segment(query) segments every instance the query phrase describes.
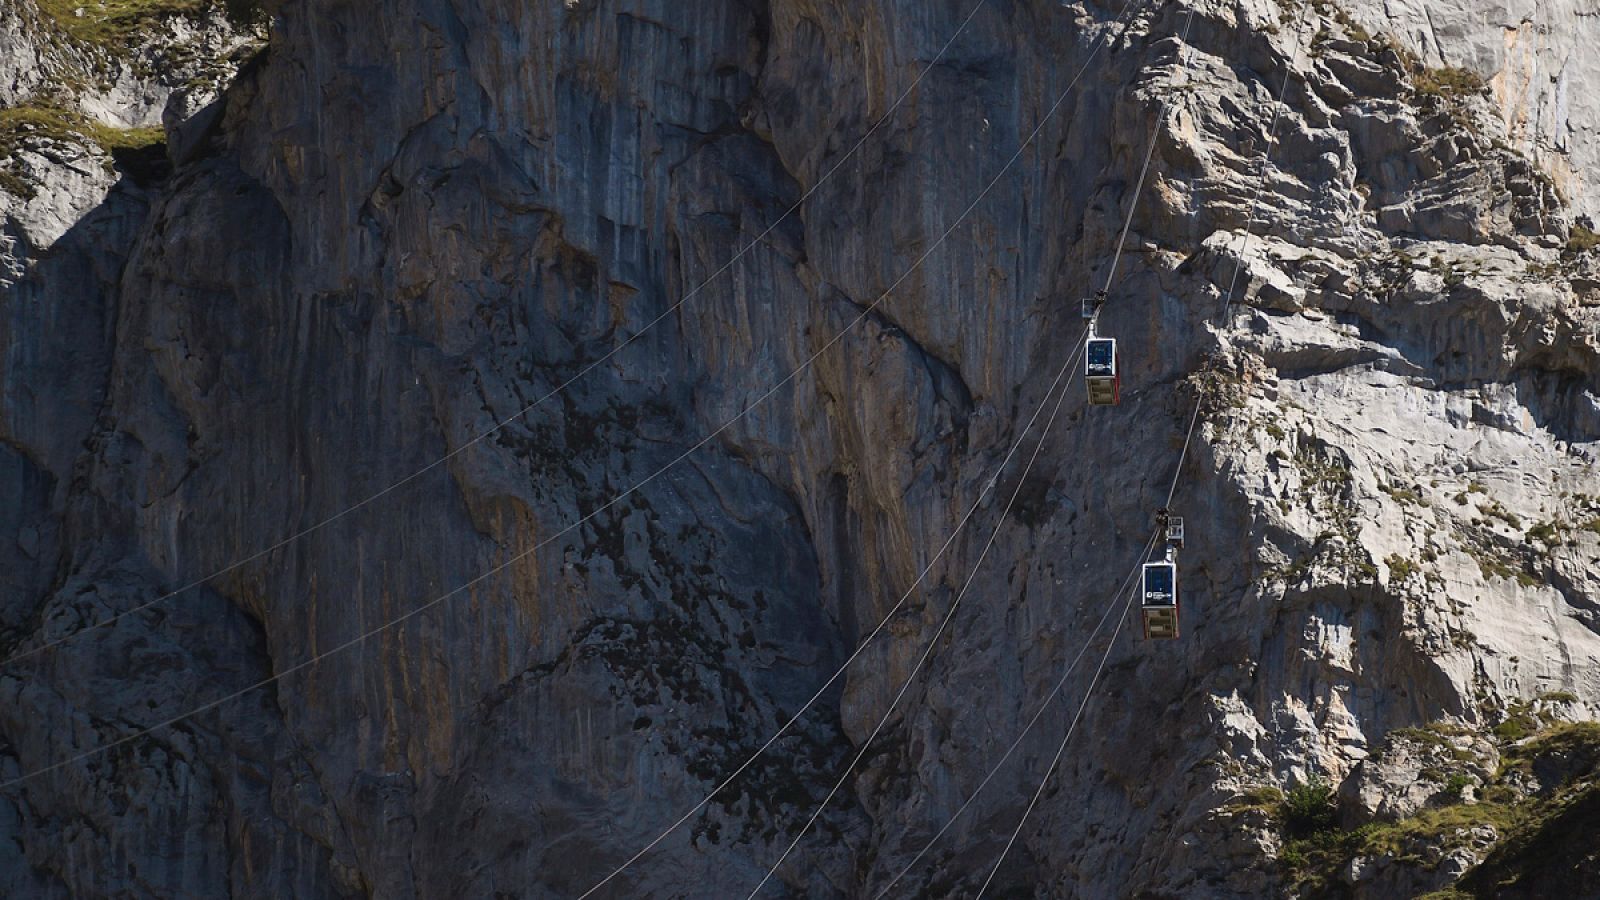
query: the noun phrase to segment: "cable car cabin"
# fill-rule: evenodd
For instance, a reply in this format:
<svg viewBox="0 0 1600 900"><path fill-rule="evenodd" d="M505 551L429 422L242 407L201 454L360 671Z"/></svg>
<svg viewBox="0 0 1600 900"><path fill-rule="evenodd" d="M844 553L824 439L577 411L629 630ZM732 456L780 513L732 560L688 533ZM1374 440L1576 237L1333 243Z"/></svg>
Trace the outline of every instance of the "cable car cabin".
<svg viewBox="0 0 1600 900"><path fill-rule="evenodd" d="M1143 597L1142 608L1145 639L1174 639L1179 636L1178 617L1179 598L1177 584L1176 563L1169 561L1146 563L1143 568Z"/></svg>
<svg viewBox="0 0 1600 900"><path fill-rule="evenodd" d="M1120 376L1115 338L1092 337L1087 342L1085 354L1085 372L1089 403L1093 405L1116 405L1120 399Z"/></svg>

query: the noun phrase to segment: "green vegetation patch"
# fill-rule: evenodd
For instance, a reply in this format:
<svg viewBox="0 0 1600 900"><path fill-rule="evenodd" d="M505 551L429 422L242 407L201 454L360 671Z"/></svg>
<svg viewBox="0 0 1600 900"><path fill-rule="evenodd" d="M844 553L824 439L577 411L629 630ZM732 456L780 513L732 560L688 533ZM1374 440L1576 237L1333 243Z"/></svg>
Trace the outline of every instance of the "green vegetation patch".
<svg viewBox="0 0 1600 900"><path fill-rule="evenodd" d="M1458 746L1456 739L1470 734L1470 730L1454 723L1440 721L1431 723L1423 727L1394 728L1386 735L1384 745L1389 748L1400 742L1409 742L1421 748L1426 748L1439 757L1451 762L1471 765L1479 762L1479 755L1469 747ZM1448 777L1440 772L1434 780L1447 783Z"/></svg>
<svg viewBox="0 0 1600 900"><path fill-rule="evenodd" d="M1588 891L1600 883L1594 852L1594 835L1600 832L1600 785L1590 784L1564 793L1550 802L1534 806L1513 831L1490 851L1483 861L1463 878L1460 885L1478 896L1592 896Z"/></svg>
<svg viewBox="0 0 1600 900"><path fill-rule="evenodd" d="M1285 795L1280 808L1281 820L1287 833L1296 837L1307 837L1326 831L1332 827L1337 817L1338 809L1333 786L1324 779L1314 778L1309 781L1290 790Z"/></svg>
<svg viewBox="0 0 1600 900"><path fill-rule="evenodd" d="M1586 252L1591 250L1600 245L1600 234L1581 224L1574 224L1570 230L1567 245L1568 250L1575 253Z"/></svg>
<svg viewBox="0 0 1600 900"><path fill-rule="evenodd" d="M1423 744L1448 747L1453 745L1449 738L1465 736L1472 733L1470 728L1452 722L1442 721L1433 721L1422 727L1405 727L1393 729L1386 736L1386 743L1392 743L1400 738Z"/></svg>
<svg viewBox="0 0 1600 900"><path fill-rule="evenodd" d="M1330 10L1319 6L1318 11L1328 14L1343 27L1350 40L1364 43L1373 39L1372 35L1363 27L1344 9L1337 5L1332 5Z"/></svg>
<svg viewBox="0 0 1600 900"><path fill-rule="evenodd" d="M1493 736L1505 743L1514 743L1536 733L1544 726L1552 723L1554 719L1548 712L1540 713L1532 704L1525 702L1515 702L1506 707L1502 720L1492 728ZM1511 749L1507 755L1511 756L1516 752Z"/></svg>
<svg viewBox="0 0 1600 900"><path fill-rule="evenodd" d="M33 198L37 192L34 186L25 179L13 172L0 167L0 190L26 200Z"/></svg>
<svg viewBox="0 0 1600 900"><path fill-rule="evenodd" d="M1438 68L1424 68L1413 74L1413 88L1417 95L1447 99L1459 98L1483 93L1488 88L1483 79L1475 73L1465 68L1447 66Z"/></svg>
<svg viewBox="0 0 1600 900"><path fill-rule="evenodd" d="M1535 524L1528 528L1525 537L1530 542L1536 541L1549 546L1555 546L1562 542L1561 525L1555 522L1542 522Z"/></svg>
<svg viewBox="0 0 1600 900"><path fill-rule="evenodd" d="M1391 554L1384 560L1393 580L1398 583L1404 583L1408 581L1420 571L1418 566L1407 559L1397 554Z"/></svg>
<svg viewBox="0 0 1600 900"><path fill-rule="evenodd" d="M35 0L41 12L64 33L80 43L115 50L167 29L173 20L183 18L195 20L219 8L236 28L259 24L265 18L259 0Z"/></svg>
<svg viewBox="0 0 1600 900"><path fill-rule="evenodd" d="M1532 570L1530 560L1522 558L1515 552L1499 546L1492 542L1492 535L1480 535L1465 542L1464 549L1478 563L1481 576L1486 580L1501 579L1514 580L1524 588L1534 588L1542 583ZM1487 523L1488 519L1477 519L1474 523L1480 525ZM1521 528L1519 519L1513 528Z"/></svg>
<svg viewBox="0 0 1600 900"><path fill-rule="evenodd" d="M1385 865L1414 866L1431 872L1455 848L1481 840L1486 828L1497 836L1486 857L1457 884L1426 896L1435 900L1455 900L1470 896L1501 896L1504 889L1513 888L1516 896L1554 896L1557 886L1600 885L1600 857L1593 852L1593 836L1600 832L1600 722L1563 723L1541 728L1542 718L1531 713L1531 704L1518 704L1496 732L1504 739L1512 732L1529 738L1505 749L1501 768L1480 792L1478 802L1464 802L1473 778L1457 773L1443 781L1445 805L1425 809L1408 818L1392 823L1373 822L1354 829L1337 829L1337 797L1313 782L1286 795L1280 820L1285 839L1279 860L1293 889L1301 897L1343 896L1339 873L1355 858L1383 859ZM1442 745L1467 730L1444 722L1424 727L1392 730L1389 741L1402 739ZM1544 784L1538 796L1527 796L1527 787L1516 788L1537 770L1545 781L1559 777L1561 784ZM1289 817L1298 816L1298 831Z"/></svg>
<svg viewBox="0 0 1600 900"><path fill-rule="evenodd" d="M95 46L115 47L149 34L176 18L195 18L220 5L219 0L36 0L39 7L62 31L78 41Z"/></svg>
<svg viewBox="0 0 1600 900"><path fill-rule="evenodd" d="M1530 773L1536 761L1546 758L1557 758L1568 760L1575 776L1593 775L1600 764L1600 722L1557 723L1538 733L1537 737L1524 744L1506 748L1500 774L1515 771ZM1506 722L1519 722L1526 731L1529 725L1525 716L1512 718Z"/></svg>
<svg viewBox="0 0 1600 900"><path fill-rule="evenodd" d="M1453 838L1484 826L1492 827L1499 836L1506 834L1524 820L1525 814L1521 804L1485 802L1468 804L1458 804L1424 810L1412 817L1394 823L1365 826L1357 848L1359 856L1388 856L1397 860L1434 868L1444 853L1420 852L1423 848L1447 848L1453 845Z"/></svg>
<svg viewBox="0 0 1600 900"><path fill-rule="evenodd" d="M1199 368L1185 379L1184 385L1197 399L1201 407L1201 412L1209 419L1223 412L1244 407L1249 395L1249 386L1241 375L1231 369L1223 359L1217 356L1209 356L1203 359Z"/></svg>
<svg viewBox="0 0 1600 900"><path fill-rule="evenodd" d="M1496 737L1509 742L1519 741L1528 735L1530 731L1525 716L1514 716L1496 725L1493 731Z"/></svg>
<svg viewBox="0 0 1600 900"><path fill-rule="evenodd" d="M157 127L123 129L105 125L72 111L50 106L36 105L0 109L0 160L7 158L20 142L30 138L39 138L69 143L89 143L109 152L121 149L139 149L161 144L165 139L164 129Z"/></svg>
<svg viewBox="0 0 1600 900"><path fill-rule="evenodd" d="M10 151L17 141L30 137L69 142L79 142L85 136L68 111L57 108L45 106L22 106L12 108L0 109L0 140L7 142L0 145L0 150Z"/></svg>
<svg viewBox="0 0 1600 900"><path fill-rule="evenodd" d="M1410 818L1392 823L1370 823L1351 830L1329 829L1286 841L1280 857L1291 882L1305 896L1318 896L1336 884L1339 871L1356 857L1385 858L1388 865L1408 865L1433 870L1451 850L1470 841L1474 832L1488 826L1500 837L1512 832L1528 819L1528 804L1516 802L1480 802L1427 809Z"/></svg>
<svg viewBox="0 0 1600 900"><path fill-rule="evenodd" d="M1245 789L1242 793L1238 805L1247 808L1257 808L1275 810L1284 802L1285 796L1282 790L1272 785L1258 785Z"/></svg>
<svg viewBox="0 0 1600 900"><path fill-rule="evenodd" d="M1379 488L1402 505L1409 505L1430 506L1429 502L1424 498L1419 490L1412 488L1408 488L1394 484L1379 484Z"/></svg>
<svg viewBox="0 0 1600 900"><path fill-rule="evenodd" d="M1524 743L1507 749L1499 777L1527 776L1540 771L1541 778L1560 779L1560 784L1546 784L1541 790L1542 797L1526 800L1522 805L1523 817L1460 884L1479 895L1499 895L1502 890L1513 889L1521 896L1555 895L1557 887L1578 888L1600 885L1600 865L1593 851L1594 835L1600 831L1600 722L1559 723L1542 731Z"/></svg>
<svg viewBox="0 0 1600 900"><path fill-rule="evenodd" d="M98 148L108 154L123 150L136 150L159 146L166 138L161 127L120 129L104 125L75 112L47 105L33 105L0 109L0 189L25 199L33 197L37 189L15 169L16 155L24 146L50 143L71 144Z"/></svg>

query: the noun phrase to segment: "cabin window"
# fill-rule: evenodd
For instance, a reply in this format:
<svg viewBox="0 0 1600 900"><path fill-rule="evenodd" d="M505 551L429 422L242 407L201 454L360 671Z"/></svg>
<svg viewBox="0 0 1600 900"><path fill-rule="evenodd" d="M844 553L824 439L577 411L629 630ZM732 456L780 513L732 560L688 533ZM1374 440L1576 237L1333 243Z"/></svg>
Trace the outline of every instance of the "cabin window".
<svg viewBox="0 0 1600 900"><path fill-rule="evenodd" d="M1115 343L1111 340L1095 340L1090 342L1087 348L1087 370L1089 374L1098 375L1114 375Z"/></svg>
<svg viewBox="0 0 1600 900"><path fill-rule="evenodd" d="M1160 565L1146 568L1144 572L1144 586L1146 603L1171 604L1174 596L1174 580L1172 567L1167 565Z"/></svg>

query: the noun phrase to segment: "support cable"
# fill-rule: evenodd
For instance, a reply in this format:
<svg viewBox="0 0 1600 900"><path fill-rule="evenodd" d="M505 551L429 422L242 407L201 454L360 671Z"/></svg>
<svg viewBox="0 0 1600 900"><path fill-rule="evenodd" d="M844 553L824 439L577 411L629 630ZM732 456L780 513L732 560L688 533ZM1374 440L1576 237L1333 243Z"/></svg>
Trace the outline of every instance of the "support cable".
<svg viewBox="0 0 1600 900"><path fill-rule="evenodd" d="M701 449L707 446L811 367L820 357L832 349L857 325L866 319L949 238L1006 173L1027 147L1025 143L968 205L952 224L892 283L838 332L779 381L743 407L739 412L653 472L561 529L475 577L407 612L373 627L352 638L311 656L255 683L188 711L110 742L0 783L1 790L70 764L92 757L267 686L363 643L369 638L405 622L504 571L569 534L642 489Z"/></svg>
<svg viewBox="0 0 1600 900"><path fill-rule="evenodd" d="M939 63L988 0L978 0L959 27L881 117L790 206L780 216L718 268L675 302L625 339L544 394L430 463L374 493L259 550L143 603L79 628L60 637L13 654L0 662L1 668L48 651L84 633L106 627L264 558L369 505L441 466L530 413L612 359L660 323L673 315L711 283L729 270L805 204L888 120Z"/></svg>
<svg viewBox="0 0 1600 900"><path fill-rule="evenodd" d="M775 875L800 841L814 824L863 758L937 645L940 637L958 609L995 539L1044 443L1042 436L1019 482L966 581L913 669L863 745L815 811L748 896L753 899ZM1072 91L1106 41L1103 33L1095 42L1087 58L1032 131L1001 170L1001 174L1008 170L1035 139ZM1122 19L1142 4L1144 0L1130 0L1112 23L1123 23L1122 33L1126 33L1127 25ZM1064 390L1057 402L1043 434L1047 436L1065 397ZM1062 372L1070 367L1076 355L1075 351Z"/></svg>
<svg viewBox="0 0 1600 900"><path fill-rule="evenodd" d="M1065 735L1060 743L1052 760L1000 855L980 889L975 900L981 900L1017 839L1029 816L1037 804L1060 760L1087 706L1093 697L1095 688L1103 672L1111 652L1125 624L1137 592L1130 591L1115 628L1100 659L1094 674L1076 711Z"/></svg>
<svg viewBox="0 0 1600 900"><path fill-rule="evenodd" d="M1011 512L1041 451L1064 402L1070 381L1058 393L1050 416L1035 448L966 579L916 663L863 744L817 808L747 898L754 898L776 873L801 840L809 831L864 758L938 645L940 638L955 616ZM1071 369L1078 356L1075 352L1061 369L1063 373Z"/></svg>
<svg viewBox="0 0 1600 900"><path fill-rule="evenodd" d="M414 608L256 682L150 726L142 727L118 738L0 783L0 790L4 790L142 738L275 683L365 643L370 638L406 622L505 571L572 532L639 491L723 434L793 381L840 342L856 326L867 319L907 279L946 242L1022 156L1087 69L1087 61L1021 145L947 228L885 289L826 342L776 383L745 405L740 411L653 472L556 532L454 588ZM1147 1L1130 0L1123 14ZM1103 34L1095 42L1095 53L1105 41Z"/></svg>
<svg viewBox="0 0 1600 900"><path fill-rule="evenodd" d="M1068 371L1065 365L1056 375L1038 406L974 501L938 550L927 562L913 581L877 625L836 670L785 723L737 767L720 781L706 796L672 823L647 844L582 894L577 900L585 900L649 852L708 805L720 792L730 785L798 722L829 689L842 678L852 664L882 632L953 544L988 496L1044 410ZM1080 347L1087 332L1077 340Z"/></svg>
<svg viewBox="0 0 1600 900"><path fill-rule="evenodd" d="M876 896L881 897L910 870L968 807L998 772L1058 694L1084 652L1104 625L1106 618L1116 606L1116 598L1122 596L1119 590L1078 654L1067 668L1045 702L1038 709L1023 730L981 782L977 788L918 853ZM1154 154L1165 124L1169 98L1164 97L1158 109L1154 128L1144 155L1129 206L1100 295L1106 295L1113 284ZM1182 52L1182 70L1187 74L1192 58L1192 50L1188 42L1196 9L1191 5L1187 13L1179 41ZM1130 581L1142 570L1142 562L1158 538L1153 535L1128 577ZM1095 320L1091 318L1091 330Z"/></svg>
<svg viewBox="0 0 1600 900"><path fill-rule="evenodd" d="M1064 688L1069 678L1116 608L1116 601L1132 588L1142 569L1142 562L1155 545L1158 536L1153 532L1139 554L1132 568L1112 597L1094 628L1066 667L1052 689L1040 704L1019 735L1013 740L1004 753L973 791L910 861L874 895L874 900L880 900L913 869L971 805L1002 768Z"/></svg>
<svg viewBox="0 0 1600 900"><path fill-rule="evenodd" d="M1129 210L1119 235L1100 295L1105 296L1112 286L1126 243L1137 206L1165 121L1168 98L1163 98L1157 114L1155 128L1146 150L1131 198ZM1187 43L1194 18L1194 8L1190 6L1180 40L1180 45L1183 49L1182 70L1187 74L1193 52Z"/></svg>
<svg viewBox="0 0 1600 900"><path fill-rule="evenodd" d="M1300 39L1306 19L1306 12L1302 11L1301 18L1295 33L1295 42L1275 99L1267 146L1263 153L1248 212L1245 230L1240 239L1239 250L1235 257L1222 308L1215 321L1224 326L1233 303L1236 286L1258 211L1260 198L1269 172L1271 155L1277 144L1277 130L1289 81L1299 54ZM1200 414L1200 398L1197 397L1188 424L1179 457L1163 507L1171 508ZM1306 10L1313 4L1307 3Z"/></svg>
<svg viewBox="0 0 1600 900"><path fill-rule="evenodd" d="M1277 142L1276 135L1286 89L1299 54L1300 39L1311 4L1307 3L1294 34L1294 43L1274 105L1274 112L1246 227L1225 298L1221 316L1225 317L1231 306L1238 276L1254 223L1257 204L1268 174L1271 154ZM1081 716L1093 696L1093 692L1124 622L1120 621L1102 657L1100 663L1068 730L1060 742L1056 753L995 864L977 895L981 899L996 875L1055 771ZM1165 504L1169 508L1182 474L1182 468L1200 411L1200 401L1197 397L1184 443ZM1134 598L1131 594L1126 604L1130 607Z"/></svg>

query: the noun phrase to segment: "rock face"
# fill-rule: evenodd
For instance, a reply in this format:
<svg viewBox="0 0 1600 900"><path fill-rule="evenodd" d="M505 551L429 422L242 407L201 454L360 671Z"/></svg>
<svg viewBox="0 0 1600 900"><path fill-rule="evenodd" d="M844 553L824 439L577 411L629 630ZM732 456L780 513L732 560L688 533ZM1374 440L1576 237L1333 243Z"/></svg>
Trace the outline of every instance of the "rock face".
<svg viewBox="0 0 1600 900"><path fill-rule="evenodd" d="M1375 815L1427 803L1375 762L1394 731L1441 720L1478 732L1542 693L1566 692L1569 719L1600 708L1600 273L1584 219L1600 208L1600 73L1583 54L1600 23L1581 0L1548 0L1486 19L1465 2L1336 6L1209 2L1161 4L983 3L902 2L286 1L270 5L270 37L214 102L204 87L164 95L170 169L148 175L42 156L47 190L4 203L0 506L0 779L0 871L0 892L17 896L575 897L643 847L765 742L911 592L834 688L712 803L606 887L611 896L738 896L756 886L885 715L980 559L971 588L861 765L768 887L771 896L868 897L902 870L1001 759L1139 561L1170 482L1188 526L1181 641L1116 640L1060 768L997 875L997 894L1050 897L1249 897L1288 892L1271 823L1231 802L1252 786L1328 778ZM895 891L965 897L986 878L1090 685L1087 662L964 816ZM1123 404L1085 411L1076 381L1049 437L1021 433L1079 335L1078 297L1105 277L1130 208L1132 227L1100 325L1124 348ZM0 10L8 97L30 97L54 59ZM944 556L936 555L1020 438L1023 448ZM1197 395L1204 414L1181 468L1179 449Z"/></svg>
<svg viewBox="0 0 1600 900"><path fill-rule="evenodd" d="M1576 213L1593 217L1600 213L1600 196L1596 196L1592 174L1600 160L1600 100L1591 89L1600 75L1600 60L1588 50L1600 36L1600 11L1583 0L1524 0L1492 6L1461 2L1431 3L1420 0L1352 0L1348 5L1353 18L1375 32L1391 34L1429 65L1459 67L1487 81L1492 106L1504 130L1504 139L1535 161L1565 193Z"/></svg>

